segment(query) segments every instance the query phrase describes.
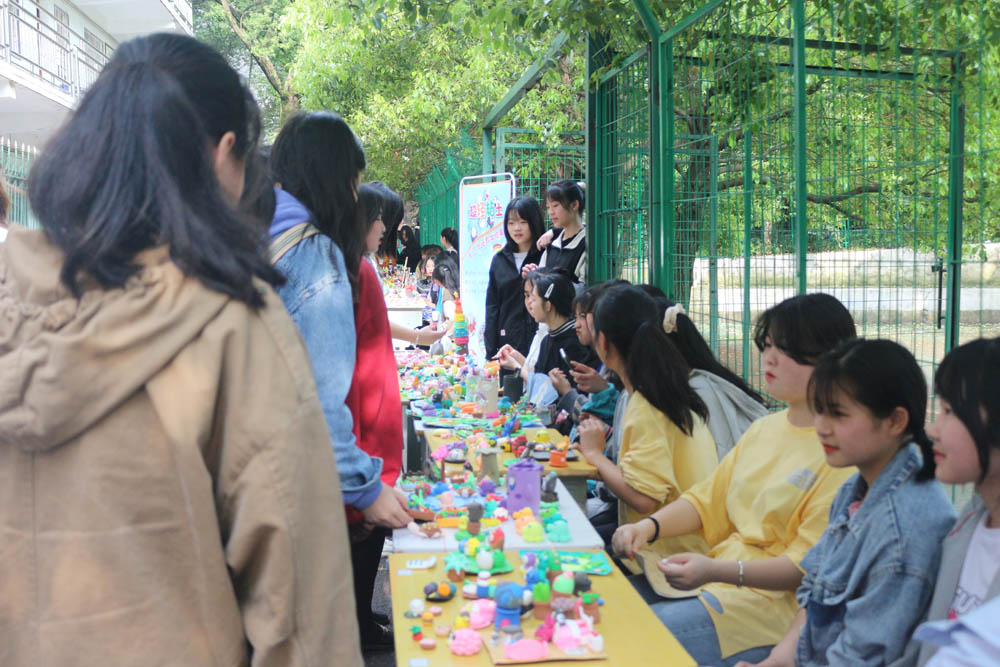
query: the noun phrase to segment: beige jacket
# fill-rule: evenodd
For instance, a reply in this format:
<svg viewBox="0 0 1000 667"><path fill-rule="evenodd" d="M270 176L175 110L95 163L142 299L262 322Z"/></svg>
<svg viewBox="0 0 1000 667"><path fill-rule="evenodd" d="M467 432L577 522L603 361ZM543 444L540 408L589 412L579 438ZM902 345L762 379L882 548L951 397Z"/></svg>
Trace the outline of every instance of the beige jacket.
<svg viewBox="0 0 1000 667"><path fill-rule="evenodd" d="M267 307L256 311L183 275L162 248L143 253L137 259L145 268L122 289L102 290L90 283L79 301L70 297L58 280L62 254L39 232L14 228L0 250L0 666L123 665L361 665L345 517L330 440L303 345L279 298L263 284Z"/></svg>

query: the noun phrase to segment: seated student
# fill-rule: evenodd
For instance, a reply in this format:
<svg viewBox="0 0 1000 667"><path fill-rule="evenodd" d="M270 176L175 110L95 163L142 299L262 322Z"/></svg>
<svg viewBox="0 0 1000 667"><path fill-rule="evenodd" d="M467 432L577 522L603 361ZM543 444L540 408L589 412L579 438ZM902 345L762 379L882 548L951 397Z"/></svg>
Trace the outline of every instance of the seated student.
<svg viewBox="0 0 1000 667"><path fill-rule="evenodd" d="M659 537L701 533L710 548L708 555L679 554L654 564L645 561L646 580L632 580L657 615L699 664L732 664L740 659L763 659L784 634L798 610L794 594L803 576L798 564L826 529L830 505L835 493L853 471L829 467L819 443L807 399L807 385L815 363L826 352L855 335L855 325L847 309L832 296L820 293L795 296L765 311L757 321L754 334L770 395L787 403L788 408L755 421L709 478L646 519L620 527L612 538L615 552L629 557ZM677 590L699 589L697 598L663 599L658 593L677 597Z"/></svg>
<svg viewBox="0 0 1000 667"><path fill-rule="evenodd" d="M576 336L572 314L572 304L576 294L574 284L568 273L562 270L550 271L543 268L528 274L524 286L525 305L536 322L547 327L545 336L541 337L535 361L529 362L523 354L509 345L504 345L495 356L506 369L520 371L525 383L525 394L530 402L538 406L548 406L555 402L558 396L547 374L554 368L560 367L567 368L574 360L594 367L597 363L597 358L593 351L581 344Z"/></svg>
<svg viewBox="0 0 1000 667"><path fill-rule="evenodd" d="M838 492L832 504L827 531L799 564L805 575L797 593L800 609L787 634L760 665L771 667L802 665L886 665L899 658L930 599L940 559L941 541L954 524L954 510L940 483L934 479L935 460L924 425L928 395L923 373L911 353L894 341L857 339L845 342L819 361L809 383L809 400L814 412L814 423L829 464L837 468L857 467L858 471Z"/></svg>
<svg viewBox="0 0 1000 667"><path fill-rule="evenodd" d="M605 456L605 425L594 418L584 418L579 427L581 452L586 460L597 468L600 478L618 498L618 521L594 526L608 544L618 522L634 522L647 516L709 476L718 463L714 443L705 422L708 415L707 408L688 383L689 368L663 331L662 319L655 301L634 285L620 285L607 290L599 299L594 317L596 336L594 343L601 361L620 378L631 398L621 426L622 436L617 465ZM708 551L702 536L687 535L657 540L654 549L663 556L680 551Z"/></svg>
<svg viewBox="0 0 1000 667"><path fill-rule="evenodd" d="M767 415L767 410L762 397L741 378L718 361L706 341L681 306L667 299L663 292L654 286L644 285L643 289L648 293L657 295L663 314L664 329L692 370L689 382L709 409L708 427L712 433L720 460L728 453L753 421Z"/></svg>
<svg viewBox="0 0 1000 667"><path fill-rule="evenodd" d="M554 407L557 413L566 413L568 425L574 427L579 423L581 415L585 411L592 416L602 420L609 428L614 426L614 413L620 390L613 382L615 374L602 362L595 369L579 362L571 362L568 376L573 378L576 389L571 385L566 372L558 367L549 372L550 380L560 397ZM623 280L612 280L590 287L576 297L573 304L575 315L575 332L580 343L594 349L594 333L593 314L597 301L606 290L617 285L629 284ZM570 439L577 440L573 431Z"/></svg>
<svg viewBox="0 0 1000 667"><path fill-rule="evenodd" d="M941 564L927 617L928 621L961 619L1000 595L1000 451L1000 357L1000 338L975 340L954 349L944 359L936 372L934 385L938 400L938 417L928 428L928 434L934 442L937 478L944 483L957 484L974 483L976 492L971 501L960 511L954 528L944 541ZM925 644L919 650L919 665L927 664L936 651L933 645ZM912 641L907 654L919 649Z"/></svg>

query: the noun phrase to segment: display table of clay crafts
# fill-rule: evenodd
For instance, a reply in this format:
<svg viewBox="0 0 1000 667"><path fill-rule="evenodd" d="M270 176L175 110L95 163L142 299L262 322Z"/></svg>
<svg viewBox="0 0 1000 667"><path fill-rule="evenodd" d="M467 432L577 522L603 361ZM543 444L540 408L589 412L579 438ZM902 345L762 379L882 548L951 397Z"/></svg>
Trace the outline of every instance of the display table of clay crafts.
<svg viewBox="0 0 1000 667"><path fill-rule="evenodd" d="M599 478L596 468L584 460L577 450L570 449L564 453L566 460L562 461L557 453L554 466L553 455L556 443L565 442L565 437L553 429L525 428L522 434L528 445L517 444L517 438L509 439L509 443L502 440L498 447L501 451L496 455L500 474L504 473L509 463L516 459L515 455L520 447L529 446L533 448L532 457L543 465L544 473L554 472L565 485L570 495L581 509L586 508L586 480ZM466 441L466 457L472 464L473 469L479 471L481 464L481 455L475 455L475 443L471 448L468 444L470 440L474 443L483 438L476 435L470 437L463 435L463 429L421 429L419 422L414 425L417 437L424 436L429 456L438 455L452 444L460 440ZM542 430L546 431L548 450L536 443ZM432 457L433 465L440 465Z"/></svg>
<svg viewBox="0 0 1000 667"><path fill-rule="evenodd" d="M666 665L681 667L696 664L677 641L666 629L617 568L611 565L603 551L492 551L481 545L474 563L468 554L453 552L446 554L422 553L394 554L388 557L397 666L403 667L478 666L538 663L580 667L581 663L595 661L600 665ZM492 565L489 569L473 571L483 565Z"/></svg>
<svg viewBox="0 0 1000 667"><path fill-rule="evenodd" d="M477 500L488 516L481 519L482 527L475 537L480 544L496 540L492 532L498 528L502 531L505 548L518 549L560 548L565 549L599 549L603 547L602 540L560 480L556 480L554 488L558 504L553 506L557 511L553 517L540 517L541 531L534 537L522 527L519 532L516 518L500 511L499 520L494 520L496 513L490 506L490 499L502 499L502 489L497 489L492 493L471 493L467 499L461 496L461 485L451 485L447 492L452 498L445 503L454 511L441 507L441 493L434 497L427 497L425 503L417 506L428 512L420 518L431 519L431 526L425 523L393 531L393 547L395 552L434 552L443 553L458 550L460 543L468 541L468 511L461 511ZM412 496L421 494L410 484L405 482L403 490ZM552 525L551 519L558 523L560 517L566 526ZM427 485L434 489L438 483L428 481ZM420 516L420 510L410 510L416 516ZM464 531L459 527L460 520L464 526Z"/></svg>

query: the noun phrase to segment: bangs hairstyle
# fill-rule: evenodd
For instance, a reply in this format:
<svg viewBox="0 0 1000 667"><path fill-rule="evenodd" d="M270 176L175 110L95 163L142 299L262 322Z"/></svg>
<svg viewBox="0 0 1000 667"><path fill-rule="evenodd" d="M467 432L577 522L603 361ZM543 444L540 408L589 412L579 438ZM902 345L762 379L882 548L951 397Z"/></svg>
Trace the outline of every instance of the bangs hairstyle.
<svg viewBox="0 0 1000 667"><path fill-rule="evenodd" d="M944 358L935 375L934 388L938 397L948 402L952 410L968 430L976 445L981 470L980 483L985 479L994 449L1000 448L1000 364L1000 338L975 340L955 348Z"/></svg>
<svg viewBox="0 0 1000 667"><path fill-rule="evenodd" d="M531 248L533 248L538 239L545 231L542 210L538 202L533 197L525 196L518 196L511 200L505 210L503 224L503 230L507 242L505 247L513 252L518 252L518 247L510 235L507 225L511 211L515 211L521 219L528 224L531 237Z"/></svg>
<svg viewBox="0 0 1000 667"><path fill-rule="evenodd" d="M759 351L763 351L768 338L774 346L799 364L814 366L823 354L835 348L839 343L856 337L856 329L852 316L843 304L833 296L823 293L811 293L789 298L763 312L756 321L754 332L754 341Z"/></svg>
<svg viewBox="0 0 1000 667"><path fill-rule="evenodd" d="M361 207L357 200L357 179L366 166L365 155L360 143L345 121L337 113L327 112L294 114L283 126L272 148L271 168L274 179L282 188L301 202L313 216L312 223L324 234L332 239L342 252L355 302L358 297L358 275L362 255L367 252L366 241L368 230Z"/></svg>
<svg viewBox="0 0 1000 667"><path fill-rule="evenodd" d="M49 239L66 254L59 279L75 297L81 296L80 279L87 274L105 288L119 288L141 268L132 261L139 251L166 244L172 260L182 271L207 286L256 308L265 303L252 278L256 276L276 286L284 281L260 251L259 227L229 201L216 176L211 150L228 131L236 134L231 156L242 161L256 148L260 127L259 112L251 94L236 73L214 49L191 37L174 34L156 34L131 40L120 45L67 123L58 131L32 169L28 185L29 200Z"/></svg>
<svg viewBox="0 0 1000 667"><path fill-rule="evenodd" d="M608 289L621 285L629 285L629 281L622 279L613 279L590 287L583 291L574 299L573 306L575 313L586 314L593 313L600 298Z"/></svg>
<svg viewBox="0 0 1000 667"><path fill-rule="evenodd" d="M380 181L373 181L368 184L377 189L382 199L382 219L386 229L377 253L384 256L388 254L395 255L398 229L404 217L404 203L399 194Z"/></svg>
<svg viewBox="0 0 1000 667"><path fill-rule="evenodd" d="M532 283L541 299L552 304L557 314L569 318L573 317L573 305L576 293L572 274L563 269L554 269L542 268L529 272L525 278L525 283Z"/></svg>
<svg viewBox="0 0 1000 667"><path fill-rule="evenodd" d="M881 420L889 417L897 407L901 407L908 413L908 423L904 433L920 447L924 463L916 478L921 481L935 479L935 465L931 441L925 431L928 392L925 378L916 360L908 350L894 341L880 340L851 339L843 342L819 360L812 372L808 387L808 403L815 414L836 414L838 408L837 399L842 396L863 406L877 419Z"/></svg>
<svg viewBox="0 0 1000 667"><path fill-rule="evenodd" d="M369 184L362 184L359 189L358 203L365 221L366 227L369 231L374 222L383 214L383 200L379 190Z"/></svg>
<svg viewBox="0 0 1000 667"><path fill-rule="evenodd" d="M564 179L553 182L546 191L546 200L558 203L568 210L573 210L572 202L578 203L577 214L583 215L585 208L585 196L583 187L576 181L569 179Z"/></svg>
<svg viewBox="0 0 1000 667"><path fill-rule="evenodd" d="M607 343L615 348L625 361L625 375L632 385L651 405L664 414L687 435L692 435L695 424L692 413L707 421L709 414L707 405L689 384L690 367L680 352L663 329L662 321L663 311L656 301L641 289L632 285L621 285L608 288L598 301L594 317L595 328L598 334L603 334Z"/></svg>

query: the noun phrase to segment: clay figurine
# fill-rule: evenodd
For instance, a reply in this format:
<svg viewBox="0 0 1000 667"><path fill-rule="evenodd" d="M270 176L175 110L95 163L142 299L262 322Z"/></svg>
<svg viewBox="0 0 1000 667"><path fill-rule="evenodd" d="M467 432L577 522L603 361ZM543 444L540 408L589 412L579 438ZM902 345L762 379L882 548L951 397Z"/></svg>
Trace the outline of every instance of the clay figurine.
<svg viewBox="0 0 1000 667"><path fill-rule="evenodd" d="M497 586L494 595L496 607L495 629L502 630L507 623L519 628L523 596L523 587L514 583L505 583Z"/></svg>
<svg viewBox="0 0 1000 667"><path fill-rule="evenodd" d="M425 610L425 605L424 601L416 598L411 600L408 606L408 610L403 614L408 618L420 618Z"/></svg>
<svg viewBox="0 0 1000 667"><path fill-rule="evenodd" d="M542 620L546 619L552 610L551 599L551 589L549 583L543 580L534 584L532 588L532 594L534 602L533 614L535 619ZM537 570L532 570L532 572L537 572Z"/></svg>
<svg viewBox="0 0 1000 667"><path fill-rule="evenodd" d="M558 479L555 472L551 472L543 478L541 485L541 493L540 500L543 502L557 502L558 498L556 491L556 483Z"/></svg>
<svg viewBox="0 0 1000 667"><path fill-rule="evenodd" d="M479 535L481 528L481 521L484 513L484 509L482 505L478 503L472 503L467 506L468 514L468 523L467 530L472 535Z"/></svg>
<svg viewBox="0 0 1000 667"><path fill-rule="evenodd" d="M454 631L449 639L449 648L454 655L465 656L469 656L477 654L480 650L482 645L482 640L478 632L468 628Z"/></svg>
<svg viewBox="0 0 1000 667"><path fill-rule="evenodd" d="M444 602L452 599L457 592L457 588L455 584L451 582L443 582L439 584L436 582L431 582L424 587L424 593L427 600L433 602Z"/></svg>

